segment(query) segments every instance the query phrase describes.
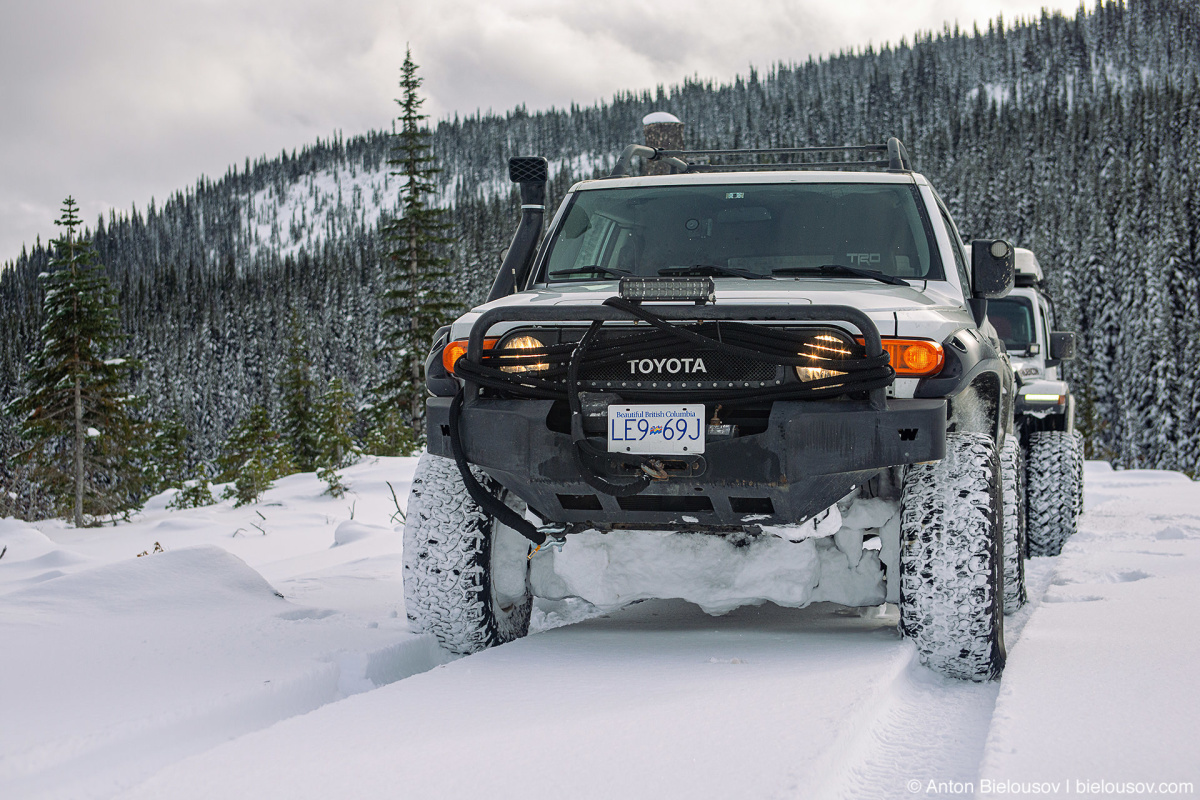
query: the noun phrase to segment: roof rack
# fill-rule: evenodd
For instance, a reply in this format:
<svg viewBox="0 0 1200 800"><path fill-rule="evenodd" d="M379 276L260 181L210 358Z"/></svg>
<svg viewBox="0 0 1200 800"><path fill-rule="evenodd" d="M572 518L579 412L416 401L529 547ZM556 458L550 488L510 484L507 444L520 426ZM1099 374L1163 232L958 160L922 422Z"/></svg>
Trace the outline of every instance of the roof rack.
<svg viewBox="0 0 1200 800"><path fill-rule="evenodd" d="M649 161L664 161L670 165L672 174L708 172L816 169L851 169L867 167L883 167L892 172L911 172L911 161L902 143L895 137L890 137L886 143L850 146L817 146L790 148L755 148L719 150L669 150L633 144L625 148L609 177L614 178L631 176L633 157L641 157ZM817 153L859 153L865 156L876 153L885 154L886 158L873 159L865 157L847 161L834 160L798 163L794 162L771 163L709 164L691 163L688 158L708 158L712 157L772 155L776 156L810 154Z"/></svg>

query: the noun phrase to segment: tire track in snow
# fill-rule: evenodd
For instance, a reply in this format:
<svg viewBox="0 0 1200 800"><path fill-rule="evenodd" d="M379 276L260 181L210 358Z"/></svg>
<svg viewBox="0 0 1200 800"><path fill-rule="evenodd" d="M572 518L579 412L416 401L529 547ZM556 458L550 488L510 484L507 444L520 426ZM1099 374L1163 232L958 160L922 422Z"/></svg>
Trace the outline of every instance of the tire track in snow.
<svg viewBox="0 0 1200 800"><path fill-rule="evenodd" d="M961 796L927 791L930 782L977 782L1000 682L977 684L950 680L919 665L914 651L909 665L898 673L878 708L856 728L857 733L846 747L821 796L854 800L866 797L885 799L895 798ZM1056 572L1052 559L1037 559L1027 563L1028 603L1018 612L1005 618L1006 646L1011 654L1028 619L1039 605ZM919 781L919 791L914 793L908 781Z"/></svg>

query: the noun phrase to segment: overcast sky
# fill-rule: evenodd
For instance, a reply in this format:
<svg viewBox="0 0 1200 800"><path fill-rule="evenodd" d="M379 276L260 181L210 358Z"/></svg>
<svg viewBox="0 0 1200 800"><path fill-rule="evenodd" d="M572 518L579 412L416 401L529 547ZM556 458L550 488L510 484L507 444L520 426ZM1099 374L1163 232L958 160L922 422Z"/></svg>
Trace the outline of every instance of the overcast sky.
<svg viewBox="0 0 1200 800"><path fill-rule="evenodd" d="M16 257L23 242L54 237L60 201L70 193L80 203L88 226L107 208L127 209L191 186L201 174L219 178L231 164L303 145L338 129L348 136L390 125L405 46L411 43L433 119L491 109L501 112L523 102L530 110L603 100L618 91L674 84L691 75L725 81L755 65L762 68L871 43L893 42L948 23L969 27L1003 14L1007 20L1038 14L1043 6L1072 13L1079 3L1060 0L608 0L35 0L0 0L0 263Z"/></svg>

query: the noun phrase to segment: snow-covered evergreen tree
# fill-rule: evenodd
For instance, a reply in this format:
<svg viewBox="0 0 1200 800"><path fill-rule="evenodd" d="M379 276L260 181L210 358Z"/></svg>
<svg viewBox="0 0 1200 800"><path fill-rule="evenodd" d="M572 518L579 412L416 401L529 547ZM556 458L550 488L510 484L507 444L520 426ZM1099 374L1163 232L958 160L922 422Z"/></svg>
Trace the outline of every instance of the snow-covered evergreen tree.
<svg viewBox="0 0 1200 800"><path fill-rule="evenodd" d="M127 411L129 400L121 386L128 369L124 359L108 357L120 338L116 296L98 263L91 243L79 237L77 229L81 224L74 199L67 197L57 224L65 230L54 242L48 271L39 277L44 293L39 349L33 353L27 375L28 393L13 404L13 410L20 416L22 436L32 444L22 455L32 464L37 481L50 493L57 512L69 514L76 526L127 508L133 482L141 481L129 456L135 425Z"/></svg>
<svg viewBox="0 0 1200 800"><path fill-rule="evenodd" d="M180 509L198 508L210 505L216 502L205 465L200 465L198 477L182 482L176 494L167 504L167 508Z"/></svg>
<svg viewBox="0 0 1200 800"><path fill-rule="evenodd" d="M412 427L398 415L375 412L371 415L375 424L368 430L363 446L364 452L372 455L385 456L409 456L419 453L422 447Z"/></svg>
<svg viewBox="0 0 1200 800"><path fill-rule="evenodd" d="M300 471L308 471L313 469L317 459L315 389L312 377L312 366L307 345L304 340L304 334L297 315L293 311L288 326L288 338L286 359L280 384L281 398L281 433L290 450L293 462Z"/></svg>
<svg viewBox="0 0 1200 800"><path fill-rule="evenodd" d="M288 446L279 432L273 429L266 409L260 405L252 408L246 417L235 427L218 460L218 482L232 482L232 486L227 488L223 496L234 498L238 506L254 502L279 478L295 471Z"/></svg>
<svg viewBox="0 0 1200 800"><path fill-rule="evenodd" d="M318 404L316 414L316 459L318 476L328 484L330 494L336 497L342 496L348 487L342 480L338 470L352 463L360 453L352 434L356 418L353 394L345 386L340 378L334 378L329 383Z"/></svg>
<svg viewBox="0 0 1200 800"><path fill-rule="evenodd" d="M147 440L145 447L149 465L148 476L150 484L149 491L152 495L171 487L179 487L184 481L193 447L190 441L190 433L176 414L164 421L146 424Z"/></svg>
<svg viewBox="0 0 1200 800"><path fill-rule="evenodd" d="M420 110L424 101L419 92L421 81L409 47L402 67L399 130L394 136L393 154L388 163L394 175L401 178L402 215L381 226L388 264L385 318L391 322L386 351L393 358L394 370L377 388L379 410L386 415L399 414L420 438L423 434L425 390L422 365L437 329L445 324L458 303L445 247L451 242L446 212L434 205L438 171L430 144L431 135Z"/></svg>

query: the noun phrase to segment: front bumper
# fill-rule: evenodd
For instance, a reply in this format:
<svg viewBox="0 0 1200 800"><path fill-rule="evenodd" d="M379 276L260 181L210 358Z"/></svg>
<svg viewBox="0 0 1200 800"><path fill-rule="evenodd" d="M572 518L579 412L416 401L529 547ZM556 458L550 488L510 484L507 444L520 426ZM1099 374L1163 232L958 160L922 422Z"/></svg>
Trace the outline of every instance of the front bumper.
<svg viewBox="0 0 1200 800"><path fill-rule="evenodd" d="M477 397L466 402L461 417L462 445L467 458L517 495L548 521L599 526L730 526L802 523L887 467L940 459L944 456L947 411L945 399L889 399L883 409L852 401L775 401L765 432L707 442L704 457L668 480L654 482L642 494L619 498L596 492L582 477L570 435L552 430L547 423L553 401ZM433 397L428 400L428 450L434 454L452 458L448 423L451 398ZM608 478L619 481L633 476L616 458ZM603 438L594 441L603 449Z"/></svg>

